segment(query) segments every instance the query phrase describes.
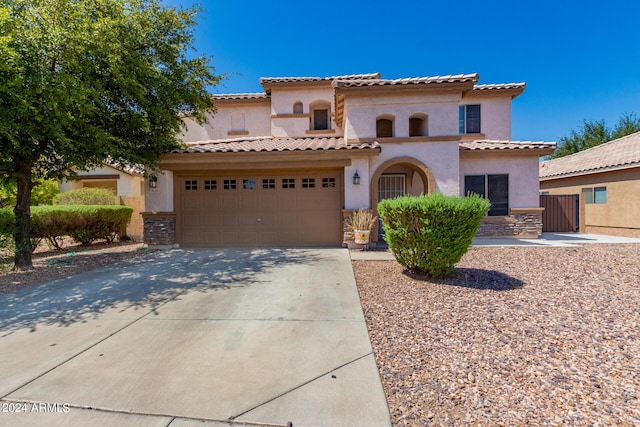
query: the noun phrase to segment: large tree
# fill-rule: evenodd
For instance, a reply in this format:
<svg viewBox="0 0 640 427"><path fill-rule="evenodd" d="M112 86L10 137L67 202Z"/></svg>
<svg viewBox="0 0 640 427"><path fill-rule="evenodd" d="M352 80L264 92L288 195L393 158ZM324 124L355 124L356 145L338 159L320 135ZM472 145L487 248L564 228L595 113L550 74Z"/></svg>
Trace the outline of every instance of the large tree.
<svg viewBox="0 0 640 427"><path fill-rule="evenodd" d="M164 8L157 0L4 0L0 8L0 171L14 179L17 185L16 226L14 237L16 243L15 264L17 269L31 268L30 235L30 194L36 178L60 178L73 172L98 166L106 160L121 166L145 165L154 168L159 156L179 146L178 135L183 125L181 117L185 112L202 122L206 113L214 108L208 88L220 82L207 57L193 57L194 30L199 9Z"/></svg>
<svg viewBox="0 0 640 427"><path fill-rule="evenodd" d="M606 124L604 120L583 120L583 124L577 131L572 129L568 135L560 138L557 149L553 154L549 156L549 159L558 158L573 154L615 139L640 131L640 120L635 113L623 114L612 130Z"/></svg>

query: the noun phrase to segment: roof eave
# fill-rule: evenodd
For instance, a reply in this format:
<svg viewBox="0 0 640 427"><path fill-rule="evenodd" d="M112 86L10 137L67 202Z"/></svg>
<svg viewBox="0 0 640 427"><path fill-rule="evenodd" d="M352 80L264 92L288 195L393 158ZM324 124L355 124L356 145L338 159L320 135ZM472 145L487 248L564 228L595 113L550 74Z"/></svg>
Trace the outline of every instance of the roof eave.
<svg viewBox="0 0 640 427"><path fill-rule="evenodd" d="M635 162L627 164L608 167L604 167L595 169L591 169L582 171L577 171L558 174L542 177L540 177L540 181L548 181L567 178L610 172L636 168L640 168L640 162Z"/></svg>

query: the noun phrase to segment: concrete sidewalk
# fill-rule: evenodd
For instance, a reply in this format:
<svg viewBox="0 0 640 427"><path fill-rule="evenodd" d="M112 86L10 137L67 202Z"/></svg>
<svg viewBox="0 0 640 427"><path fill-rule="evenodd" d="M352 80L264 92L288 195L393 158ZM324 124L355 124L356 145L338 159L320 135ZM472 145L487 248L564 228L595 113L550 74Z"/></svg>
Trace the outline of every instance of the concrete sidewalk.
<svg viewBox="0 0 640 427"><path fill-rule="evenodd" d="M177 250L162 252L10 295L0 295L0 388L1 404L10 411L0 413L0 426L57 425L221 426L242 425L349 426L390 426L389 412L372 351L347 250L343 249L278 249L236 250Z"/></svg>
<svg viewBox="0 0 640 427"><path fill-rule="evenodd" d="M537 239L497 238L473 238L472 247L486 247L491 246L504 247L519 246L542 247L579 247L584 244L611 244L640 243L640 239L614 236L579 233L542 233L541 237ZM350 255L352 260L395 260L395 258L389 250L357 251L351 250Z"/></svg>

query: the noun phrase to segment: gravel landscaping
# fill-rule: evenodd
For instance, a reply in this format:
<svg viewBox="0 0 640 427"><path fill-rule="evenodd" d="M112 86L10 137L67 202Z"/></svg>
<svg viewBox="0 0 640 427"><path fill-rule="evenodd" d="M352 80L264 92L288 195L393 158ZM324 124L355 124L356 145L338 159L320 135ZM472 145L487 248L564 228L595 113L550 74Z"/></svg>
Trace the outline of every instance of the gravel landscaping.
<svg viewBox="0 0 640 427"><path fill-rule="evenodd" d="M12 252L5 248L0 248L0 260L5 262L0 264L0 294L14 292L19 289L35 286L55 280L64 278L97 268L132 259L148 252L142 243L137 243L128 241L111 243L98 242L87 246L82 246L67 239L64 243L64 248L57 250L51 250L43 241L33 254L33 269L25 271L12 271Z"/></svg>
<svg viewBox="0 0 640 427"><path fill-rule="evenodd" d="M460 261L456 277L439 281L411 274L394 261L353 261L360 296L394 425L544 425L611 426L640 425L640 244L622 245L588 245L579 248L485 247L472 248Z"/></svg>

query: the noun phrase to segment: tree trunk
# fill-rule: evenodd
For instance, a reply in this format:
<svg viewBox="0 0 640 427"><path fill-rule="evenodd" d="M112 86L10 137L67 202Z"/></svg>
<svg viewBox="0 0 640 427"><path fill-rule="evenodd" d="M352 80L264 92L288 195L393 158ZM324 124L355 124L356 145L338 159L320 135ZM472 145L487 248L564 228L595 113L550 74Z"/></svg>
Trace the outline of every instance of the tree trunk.
<svg viewBox="0 0 640 427"><path fill-rule="evenodd" d="M15 172L17 180L17 201L14 210L16 225L14 232L15 247L14 265L16 270L26 270L33 269L30 236L31 238L30 203L32 185L32 166L29 162L15 161Z"/></svg>

